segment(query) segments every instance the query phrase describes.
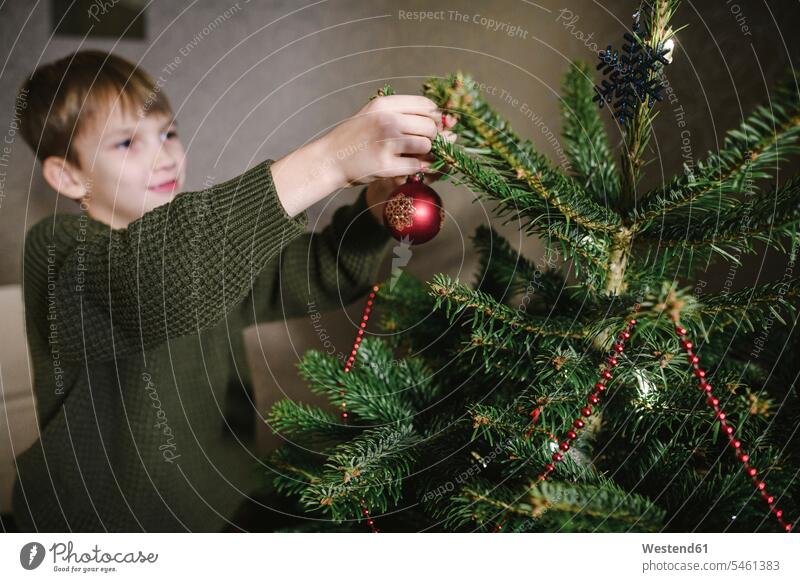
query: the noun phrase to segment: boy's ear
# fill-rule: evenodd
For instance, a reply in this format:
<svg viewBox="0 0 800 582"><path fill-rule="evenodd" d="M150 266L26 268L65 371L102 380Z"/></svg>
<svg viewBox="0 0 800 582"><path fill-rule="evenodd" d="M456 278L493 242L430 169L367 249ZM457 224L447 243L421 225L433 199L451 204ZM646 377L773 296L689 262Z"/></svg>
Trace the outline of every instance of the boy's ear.
<svg viewBox="0 0 800 582"><path fill-rule="evenodd" d="M79 200L87 194L87 190L80 175L80 171L72 164L63 158L55 156L51 156L42 161L42 167L43 176L49 185L60 194L65 196L74 200Z"/></svg>

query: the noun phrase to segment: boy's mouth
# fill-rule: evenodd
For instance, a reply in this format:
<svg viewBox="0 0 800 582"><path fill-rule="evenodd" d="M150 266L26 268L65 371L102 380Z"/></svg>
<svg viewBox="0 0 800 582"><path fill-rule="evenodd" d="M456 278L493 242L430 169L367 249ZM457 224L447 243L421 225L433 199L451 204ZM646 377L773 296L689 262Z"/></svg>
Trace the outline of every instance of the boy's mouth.
<svg viewBox="0 0 800 582"><path fill-rule="evenodd" d="M164 193L171 192L177 189L178 185L178 180L174 179L156 185L148 187L149 190L160 193Z"/></svg>

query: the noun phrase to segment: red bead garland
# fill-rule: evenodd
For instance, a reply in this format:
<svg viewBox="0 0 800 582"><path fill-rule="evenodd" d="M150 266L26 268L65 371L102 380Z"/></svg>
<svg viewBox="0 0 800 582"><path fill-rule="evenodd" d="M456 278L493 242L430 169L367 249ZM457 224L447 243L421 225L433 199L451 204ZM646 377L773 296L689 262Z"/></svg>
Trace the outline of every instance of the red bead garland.
<svg viewBox="0 0 800 582"><path fill-rule="evenodd" d="M368 525L373 533L379 533L380 530L376 527L374 519L370 515L368 508L366 507L365 500L362 498L360 502L362 515L366 520Z"/></svg>
<svg viewBox="0 0 800 582"><path fill-rule="evenodd" d="M734 451L738 460L742 464L746 475L751 478L755 487L785 532L791 532L793 525L783 519L783 512L775 503L775 497L766 491L766 483L757 477L758 473L757 469L749 464L750 456L743 450L741 440L734 438L735 428L727 421L727 414L720 408L718 399L712 395L713 386L706 380L707 374L700 366L700 358L693 350L695 345L687 339L687 330L679 324L678 320L674 316L675 326L675 331L694 371L694 375L699 379L698 386L701 391L707 395L706 404L715 412L715 419L719 424L722 431L727 437L730 445Z"/></svg>
<svg viewBox="0 0 800 582"><path fill-rule="evenodd" d="M374 300L380 285L374 285L371 290L368 297L363 311L356 338L355 338L353 347L347 360L344 369L344 373L349 373L355 361L357 353L362 341L368 319L371 312ZM343 386L340 385L339 395L343 398L340 405L341 417L344 422L347 422L349 415L346 409L346 403L344 399L345 393Z"/></svg>
<svg viewBox="0 0 800 582"><path fill-rule="evenodd" d="M593 392L588 395L587 399L588 405L581 409L581 415L588 418L593 412L592 406L600 403L601 398L607 390L607 382L613 378L612 369L620 363L615 355L624 352L624 344L631 336L631 332L637 323L636 319L631 319L624 330L620 333L612 347L612 354L607 358L605 369L600 373L601 378L594 386ZM563 451L567 451L572 441L578 438L578 431L585 427L585 422L579 417L573 421L573 429L566 432L564 441L560 443L559 448ZM549 474L555 470L555 464L563 460L563 456L559 453L554 453L552 457L553 462L547 464L542 472L537 477L537 483L546 480Z"/></svg>
<svg viewBox="0 0 800 582"><path fill-rule="evenodd" d="M362 315L358 330L353 347L347 360L344 369L344 373L349 373L354 363L364 335L367 322L369 318L379 285L374 285L369 294ZM374 518L371 517L365 500L361 498L360 503L362 516L366 518L367 524L373 533L379 533L379 530L375 524ZM347 423L349 416L346 406L344 385L340 384L339 395L342 399L340 406L341 416L343 423Z"/></svg>
<svg viewBox="0 0 800 582"><path fill-rule="evenodd" d="M605 369L600 373L601 378L594 386L593 390L586 399L589 404L581 409L582 417L589 417L593 412L592 405L599 404L601 396L607 391L607 382L613 378L612 370L619 362L616 356L624 351L624 344L631 336L631 332L637 323L637 319L630 319L625 328L618 336L612 347L612 354L607 358ZM560 451L565 452L569 450L572 441L578 438L578 431L585 427L585 422L578 416L573 422L573 429L568 430L565 434L564 440L558 446ZM546 464L542 473L538 475L536 483L546 480L549 474L555 471L556 463L563 461L563 455L559 452L553 452L552 457L552 462ZM500 532L509 515L505 511L493 529L493 533ZM636 311L640 308L637 304Z"/></svg>

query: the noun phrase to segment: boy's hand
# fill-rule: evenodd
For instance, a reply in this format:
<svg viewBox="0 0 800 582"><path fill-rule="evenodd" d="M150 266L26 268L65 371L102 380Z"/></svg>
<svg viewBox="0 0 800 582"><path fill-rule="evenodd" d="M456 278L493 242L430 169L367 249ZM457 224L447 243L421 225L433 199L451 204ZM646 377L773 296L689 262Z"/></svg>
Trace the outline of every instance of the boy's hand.
<svg viewBox="0 0 800 582"><path fill-rule="evenodd" d="M367 205L376 221L383 224L383 211L384 203L388 197L395 189L406 181L408 175L404 175L396 177L382 179L371 182L367 188L366 197ZM450 115L446 115L444 122L444 130L440 132L444 138L451 142L455 142L458 135L448 130L456 125L456 119ZM427 173L424 179L424 183L429 184L439 179L443 174L446 169L446 167L439 171ZM432 154L428 153L418 158L428 167L434 160ZM440 115L439 124L440 128L442 119Z"/></svg>
<svg viewBox="0 0 800 582"><path fill-rule="evenodd" d="M333 191L350 185L365 184L388 178L396 178L395 183L399 185L408 174L429 170L431 143L438 133L446 129L442 124L442 113L430 99L421 96L401 95L375 97L358 112L321 138L291 153L272 165L272 173L279 199L290 216L298 214ZM370 198L376 198L376 192L392 192L387 183L373 189Z"/></svg>
<svg viewBox="0 0 800 582"><path fill-rule="evenodd" d="M355 115L335 128L326 137L339 162L338 169L341 173L340 179L348 185L367 184L379 179L404 176L428 169L432 162L424 157L431 151L431 143L438 133L445 129L442 125L442 113L430 99L421 96L403 95L379 96L370 101Z"/></svg>

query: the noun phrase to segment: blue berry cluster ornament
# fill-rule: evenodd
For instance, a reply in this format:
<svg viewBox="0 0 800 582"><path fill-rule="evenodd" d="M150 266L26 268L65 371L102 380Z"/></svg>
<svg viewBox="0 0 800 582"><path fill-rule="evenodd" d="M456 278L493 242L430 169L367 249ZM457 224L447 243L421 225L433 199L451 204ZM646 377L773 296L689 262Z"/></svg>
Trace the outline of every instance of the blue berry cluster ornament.
<svg viewBox="0 0 800 582"><path fill-rule="evenodd" d="M594 99L602 109L607 102L614 112L614 116L624 125L633 118L637 105L646 103L648 108L652 108L655 102L663 99L664 84L658 73L662 67L671 62L664 56L671 52L669 48L661 47L657 50L646 44L650 37L641 30L640 15L638 11L634 16L633 33L625 33L624 37L627 43L623 45L621 51L613 50L610 44L605 50L599 52L599 63L597 67L608 78L602 80L600 85L596 85Z"/></svg>

